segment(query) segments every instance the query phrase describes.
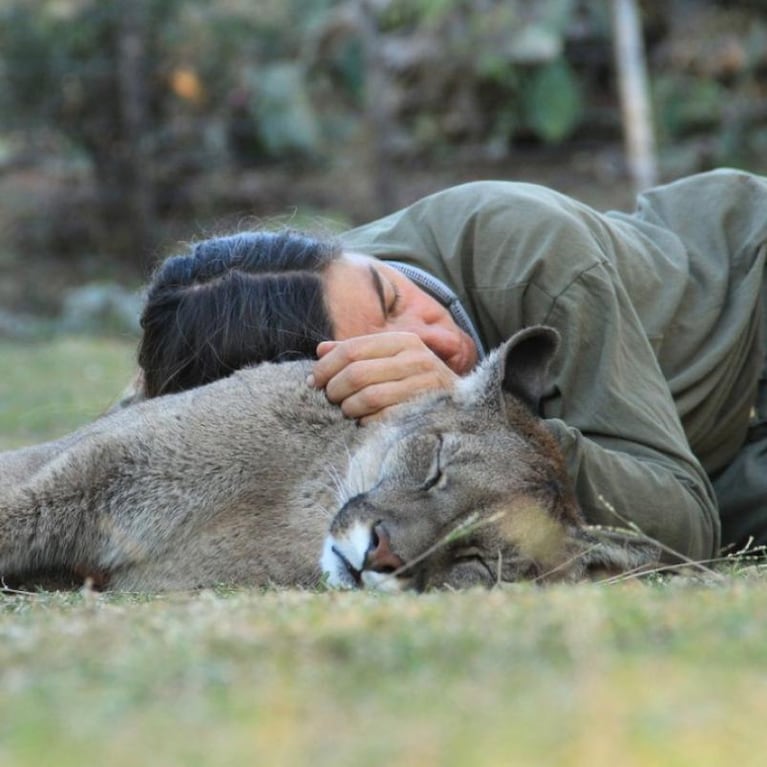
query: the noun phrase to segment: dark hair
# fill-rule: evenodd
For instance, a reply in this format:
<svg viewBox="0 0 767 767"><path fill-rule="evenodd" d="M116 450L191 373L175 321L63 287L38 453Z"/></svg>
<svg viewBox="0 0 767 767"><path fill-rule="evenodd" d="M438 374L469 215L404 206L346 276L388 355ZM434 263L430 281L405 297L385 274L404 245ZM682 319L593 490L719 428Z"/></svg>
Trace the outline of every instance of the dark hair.
<svg viewBox="0 0 767 767"><path fill-rule="evenodd" d="M159 266L150 282L141 321L143 333L137 358L143 372L145 397L151 397L192 388L226 376L248 364L315 356L316 344L333 336L333 327L325 304L321 275L326 266L340 255L340 249L332 244L292 231L277 232L252 232L212 238L195 244L188 253L170 257Z"/></svg>

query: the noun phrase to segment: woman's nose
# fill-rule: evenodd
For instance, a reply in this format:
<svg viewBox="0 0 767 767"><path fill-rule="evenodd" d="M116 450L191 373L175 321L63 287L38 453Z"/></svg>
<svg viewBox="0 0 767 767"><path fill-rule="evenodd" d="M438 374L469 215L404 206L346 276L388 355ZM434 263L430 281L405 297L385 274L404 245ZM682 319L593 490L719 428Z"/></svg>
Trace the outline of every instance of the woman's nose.
<svg viewBox="0 0 767 767"><path fill-rule="evenodd" d="M460 348L460 339L457 333L452 332L448 329L436 324L423 323L418 326L414 326L409 331L415 333L432 352L444 361L448 360L458 352Z"/></svg>

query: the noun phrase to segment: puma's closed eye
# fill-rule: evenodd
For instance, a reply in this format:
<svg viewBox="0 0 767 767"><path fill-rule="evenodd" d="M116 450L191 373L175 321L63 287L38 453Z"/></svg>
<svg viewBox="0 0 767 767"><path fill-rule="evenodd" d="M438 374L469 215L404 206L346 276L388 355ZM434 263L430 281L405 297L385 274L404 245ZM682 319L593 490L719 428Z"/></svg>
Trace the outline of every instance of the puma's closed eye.
<svg viewBox="0 0 767 767"><path fill-rule="evenodd" d="M440 437L434 451L432 463L429 470L429 473L422 486L423 490L427 491L438 485L443 478L443 468L441 462L442 438Z"/></svg>
<svg viewBox="0 0 767 767"><path fill-rule="evenodd" d="M460 561L482 559L482 553L481 549L475 546L472 546L463 548L456 551L455 556L456 561Z"/></svg>
<svg viewBox="0 0 767 767"><path fill-rule="evenodd" d="M442 478L442 472L438 465L435 471L432 472L423 484L421 488L425 491L430 490L438 484Z"/></svg>
<svg viewBox="0 0 767 767"><path fill-rule="evenodd" d="M485 557L483 551L476 547L470 547L457 552L454 556L454 561L456 564L473 565L478 567L485 571L493 579L495 579L495 573Z"/></svg>

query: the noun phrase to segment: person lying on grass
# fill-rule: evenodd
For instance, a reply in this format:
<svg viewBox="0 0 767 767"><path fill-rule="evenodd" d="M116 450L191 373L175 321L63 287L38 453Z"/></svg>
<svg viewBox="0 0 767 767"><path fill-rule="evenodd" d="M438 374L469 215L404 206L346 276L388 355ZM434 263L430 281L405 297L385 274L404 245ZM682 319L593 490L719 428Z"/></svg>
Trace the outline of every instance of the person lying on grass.
<svg viewBox="0 0 767 767"><path fill-rule="evenodd" d="M450 188L330 240L293 232L252 231L208 239L161 263L149 285L139 348L140 384L136 397L155 397L204 384L261 361L311 357L317 359L307 385L319 388L350 417L365 423L421 391L450 388L489 350L525 326L552 325L563 339L539 413L563 450L580 506L589 524L631 525L684 557L702 561L716 555L722 544L767 543L767 384L765 376L765 265L767 234L767 179L746 173L720 170L681 179L640 195L634 213L602 213L545 187L517 182L477 182Z"/></svg>

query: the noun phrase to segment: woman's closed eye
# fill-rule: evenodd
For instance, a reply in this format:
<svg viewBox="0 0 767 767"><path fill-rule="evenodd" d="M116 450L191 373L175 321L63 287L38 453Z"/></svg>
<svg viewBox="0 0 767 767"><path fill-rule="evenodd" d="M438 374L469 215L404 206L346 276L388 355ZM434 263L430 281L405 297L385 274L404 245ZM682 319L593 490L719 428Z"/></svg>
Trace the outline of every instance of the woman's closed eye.
<svg viewBox="0 0 767 767"><path fill-rule="evenodd" d="M381 274L374 266L369 266L369 272L372 280L372 284L378 299L384 320L387 320L396 314L399 309L401 298L401 294L400 290L394 281Z"/></svg>
<svg viewBox="0 0 767 767"><path fill-rule="evenodd" d="M387 319L396 315L399 309L401 301L401 293L397 285L391 281L387 281L390 288L388 299L385 312Z"/></svg>

